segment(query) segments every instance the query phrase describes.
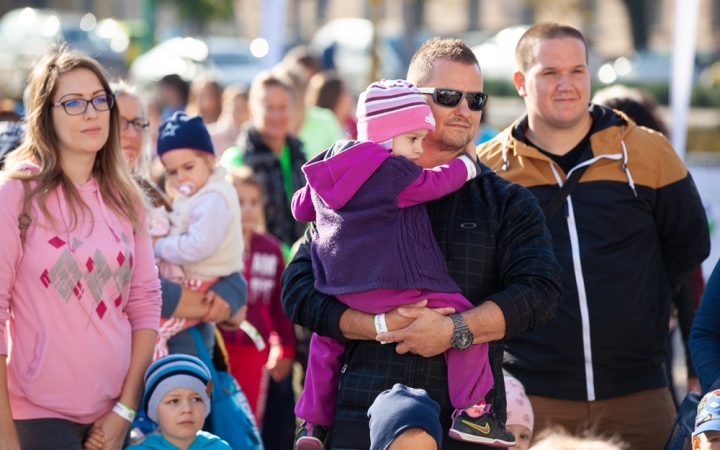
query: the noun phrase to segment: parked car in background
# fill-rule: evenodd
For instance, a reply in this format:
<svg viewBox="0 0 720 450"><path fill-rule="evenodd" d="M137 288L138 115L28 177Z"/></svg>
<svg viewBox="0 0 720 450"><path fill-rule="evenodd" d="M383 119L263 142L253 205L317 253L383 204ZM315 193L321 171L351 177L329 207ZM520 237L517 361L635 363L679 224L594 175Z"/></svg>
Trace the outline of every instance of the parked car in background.
<svg viewBox="0 0 720 450"><path fill-rule="evenodd" d="M175 74L188 81L200 75L209 75L224 86L236 83L242 83L249 86L256 74L262 70L261 61L250 52L250 42L238 38L213 36L204 38L180 37L172 38L160 43L145 53L137 57L130 67L129 74L132 81L140 85L147 85L157 81L166 75Z"/></svg>
<svg viewBox="0 0 720 450"><path fill-rule="evenodd" d="M129 44L129 38L121 23L113 19L98 20L93 14L82 14L29 7L9 11L0 20L0 88L10 96L19 98L26 83L27 72L33 61L37 58L54 42L67 42L70 47L83 51L100 62L112 76L124 76L128 70L125 61L125 53Z"/></svg>
<svg viewBox="0 0 720 450"><path fill-rule="evenodd" d="M310 51L319 56L332 47L334 54L333 61L337 70L348 82L350 88L353 93L357 94L363 91L371 81L371 76L372 58L371 51L375 27L370 20L356 18L331 19L319 29L310 40L308 47ZM396 32L394 37L390 32L379 28L378 54L379 60L379 78L391 79L404 78L408 67L403 64L397 49L392 45L392 40L398 41L400 33Z"/></svg>
<svg viewBox="0 0 720 450"><path fill-rule="evenodd" d="M604 84L623 83L636 85L647 84L669 84L672 70L672 56L670 52L662 52L650 50L632 51L626 55L604 64L597 69L597 76ZM698 52L695 57L693 78L697 81L700 77L702 72L712 61L712 56Z"/></svg>
<svg viewBox="0 0 720 450"><path fill-rule="evenodd" d="M483 43L472 48L472 49L479 61L483 74L484 80L500 81L505 82L512 83L513 74L516 70L515 55L517 44L522 36L531 25L517 25L503 29L490 37ZM601 66L605 59L590 48L588 56L591 73L593 79L597 79L597 69Z"/></svg>

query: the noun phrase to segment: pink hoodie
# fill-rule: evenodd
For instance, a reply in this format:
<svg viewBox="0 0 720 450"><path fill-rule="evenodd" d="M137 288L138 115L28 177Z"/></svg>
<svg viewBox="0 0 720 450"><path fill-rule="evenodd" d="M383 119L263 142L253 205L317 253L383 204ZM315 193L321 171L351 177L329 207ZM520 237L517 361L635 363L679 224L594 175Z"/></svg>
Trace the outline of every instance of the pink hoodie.
<svg viewBox="0 0 720 450"><path fill-rule="evenodd" d="M129 222L116 216L103 202L94 178L82 186L76 186L83 200L91 209L93 217L80 215L80 224L70 231L71 215L61 187L47 197L47 207L56 221L56 228L43 216L36 201L31 206L32 222L23 245L20 240L17 218L21 209L23 190L21 182L14 180L0 181L0 197L4 206L0 210L0 332L4 332L8 318L7 344L0 339L0 354L8 354L8 386L14 419L59 418L81 423L91 423L110 411L120 395L131 357L131 331L138 329L158 329L160 313L160 285L148 232L134 233Z"/></svg>

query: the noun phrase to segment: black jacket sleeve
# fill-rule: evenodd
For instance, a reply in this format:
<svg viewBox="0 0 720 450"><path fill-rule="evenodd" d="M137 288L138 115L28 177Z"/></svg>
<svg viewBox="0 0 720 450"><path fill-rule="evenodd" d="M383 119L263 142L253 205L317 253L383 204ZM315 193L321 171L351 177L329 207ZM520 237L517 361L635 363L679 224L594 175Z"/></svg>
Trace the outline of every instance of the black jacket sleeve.
<svg viewBox="0 0 720 450"><path fill-rule="evenodd" d="M698 192L689 172L685 178L657 189L654 215L662 252L663 261L666 273L674 293L678 292L682 283L692 271L708 257L710 250L710 242L708 222L703 205Z"/></svg>
<svg viewBox="0 0 720 450"><path fill-rule="evenodd" d="M314 222L306 230L303 242L299 247L293 259L283 273L282 278L282 303L285 314L294 322L311 330L319 335L329 337L342 342L348 341L342 334L339 327L340 316L349 308L333 296L323 294L315 289L310 246L315 229Z"/></svg>
<svg viewBox="0 0 720 450"><path fill-rule="evenodd" d="M554 255L551 236L545 225L545 218L536 198L526 189L516 184L503 180L498 182L502 194L498 196L499 206L499 229L497 259L500 279L503 290L489 296L502 310L506 324L505 340L530 331L554 319L562 296L561 268Z"/></svg>

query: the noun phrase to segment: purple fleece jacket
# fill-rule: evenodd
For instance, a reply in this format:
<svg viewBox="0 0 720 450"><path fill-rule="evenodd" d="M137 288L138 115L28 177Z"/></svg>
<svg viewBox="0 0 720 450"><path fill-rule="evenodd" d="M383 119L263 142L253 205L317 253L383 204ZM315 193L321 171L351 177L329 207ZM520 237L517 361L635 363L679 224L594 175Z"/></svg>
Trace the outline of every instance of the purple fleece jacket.
<svg viewBox="0 0 720 450"><path fill-rule="evenodd" d="M426 209L422 203L442 197L458 189L468 180L472 158L458 158L444 165L429 169L424 169L404 157L394 156L384 148L372 142L340 141L302 167L309 183L294 195L292 209L297 220L316 222L316 232L311 247L316 290L331 295L361 292L377 289L426 289L439 292L460 292L459 286L448 276L446 265L432 232Z"/></svg>

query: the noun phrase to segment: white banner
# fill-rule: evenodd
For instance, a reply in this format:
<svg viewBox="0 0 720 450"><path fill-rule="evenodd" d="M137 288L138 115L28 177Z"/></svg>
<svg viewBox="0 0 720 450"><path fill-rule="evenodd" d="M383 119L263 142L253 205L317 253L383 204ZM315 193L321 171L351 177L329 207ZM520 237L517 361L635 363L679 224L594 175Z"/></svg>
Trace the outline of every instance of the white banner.
<svg viewBox="0 0 720 450"><path fill-rule="evenodd" d="M671 124L670 132L672 144L679 156L684 160L686 148L687 128L687 119L690 103L694 72L696 47L697 28L700 0L675 0L671 84L670 88Z"/></svg>
<svg viewBox="0 0 720 450"><path fill-rule="evenodd" d="M262 0L262 16L261 37L267 41L268 45L268 52L262 59L263 68L269 69L282 60L285 52L285 24L287 9L287 0Z"/></svg>

